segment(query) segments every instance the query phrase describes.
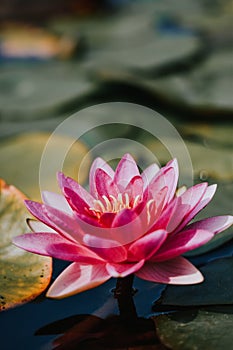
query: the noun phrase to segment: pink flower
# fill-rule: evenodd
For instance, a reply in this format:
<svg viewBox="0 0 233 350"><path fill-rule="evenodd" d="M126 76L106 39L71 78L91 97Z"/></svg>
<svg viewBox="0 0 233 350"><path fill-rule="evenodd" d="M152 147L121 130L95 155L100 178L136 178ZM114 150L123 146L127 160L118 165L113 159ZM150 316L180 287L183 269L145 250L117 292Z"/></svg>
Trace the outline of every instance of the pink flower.
<svg viewBox="0 0 233 350"><path fill-rule="evenodd" d="M124 277L130 274L134 274L140 278L154 282L176 284L193 284L203 282L203 277L199 270L181 255L186 252L201 246L232 224L233 216L221 216L209 218L189 224L195 215L209 203L215 193L216 185L209 186L205 183L198 184L188 189L182 188L177 192L178 170L177 161L173 160L161 169L155 164L150 165L141 175L134 160L130 155L126 153L119 163L115 171L103 160L98 158L93 162L90 172L90 192L88 192L72 179L59 172L58 179L64 196L48 192L43 193L43 204L27 200L26 205L28 209L39 221L31 220L29 224L34 233L30 233L16 237L13 241L17 246L34 253L74 262L60 274L49 290L47 296L55 298L60 298L87 290L103 283L112 277Z"/></svg>

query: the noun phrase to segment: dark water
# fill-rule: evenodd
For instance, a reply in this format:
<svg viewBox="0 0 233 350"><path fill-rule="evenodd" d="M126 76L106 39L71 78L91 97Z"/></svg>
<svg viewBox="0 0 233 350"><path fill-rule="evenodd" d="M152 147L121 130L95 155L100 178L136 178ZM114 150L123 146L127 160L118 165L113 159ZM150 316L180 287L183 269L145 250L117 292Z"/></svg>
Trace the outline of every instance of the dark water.
<svg viewBox="0 0 233 350"><path fill-rule="evenodd" d="M51 349L51 342L58 335L34 335L38 330L56 321L60 321L55 328L56 330L65 328L65 320L73 315L74 322L72 321L73 326L75 323L75 319L79 320L78 315L94 315L101 318L105 318L110 315L118 315L117 303L113 296L111 291L115 285L115 280L111 279L101 286L74 296L59 300L54 300L43 297L40 297L35 301L7 311L2 312L0 316L1 346L1 350L44 350ZM134 298L138 314L138 316L143 317L149 316L151 310L152 302L159 297L161 292L164 288L164 285L159 285L137 279L135 279L134 287L139 289ZM55 261L54 266L54 277L66 265L60 261Z"/></svg>

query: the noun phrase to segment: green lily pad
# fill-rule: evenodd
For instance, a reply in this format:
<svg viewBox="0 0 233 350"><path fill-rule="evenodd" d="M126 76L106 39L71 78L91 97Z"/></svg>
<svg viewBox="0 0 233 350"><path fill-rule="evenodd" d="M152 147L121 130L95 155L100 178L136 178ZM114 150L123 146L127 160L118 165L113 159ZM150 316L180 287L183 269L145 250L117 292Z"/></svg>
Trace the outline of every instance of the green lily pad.
<svg viewBox="0 0 233 350"><path fill-rule="evenodd" d="M39 120L57 116L61 110L68 110L67 105L74 103L77 107L95 88L94 83L89 80L77 64L71 63L53 62L41 66L39 65L13 66L0 68L0 105L1 119L6 121L13 120Z"/></svg>
<svg viewBox="0 0 233 350"><path fill-rule="evenodd" d="M232 150L229 148L223 150L221 147L209 148L199 143L194 142L185 140L185 144L192 160L194 175L197 179L200 179L204 181L209 181L209 179L216 181L233 181L233 171ZM147 136L148 135L142 135L140 141L144 143L155 155L157 155L161 164L165 164L171 159L171 155L167 149L165 144L163 145L157 140ZM167 144L172 150L172 145L176 146L177 140L167 138ZM184 168L180 168L180 173L185 173L186 169Z"/></svg>
<svg viewBox="0 0 233 350"><path fill-rule="evenodd" d="M172 75L151 81L145 83L155 91L160 91L163 95L168 97L172 100L178 102L183 103L192 107L211 108L221 108L225 110L232 111L232 97L231 93L232 89L232 50L224 50L223 52L212 55L203 63L189 73Z"/></svg>
<svg viewBox="0 0 233 350"><path fill-rule="evenodd" d="M34 200L40 200L40 188L39 183L40 163L43 152L50 136L50 134L45 132L39 133L26 133L11 138L1 143L0 152L1 176L9 183L13 183L31 198ZM89 156L85 157L88 151L87 147L82 142L78 141L74 142L73 138L62 135L53 135L53 140L49 147L49 152L57 159L64 149L68 147L69 151L65 157L63 169L57 168L57 162L52 158L52 156L46 169L42 169L46 172L43 177L43 190L47 190L55 192L59 191L56 179L56 172L62 170L68 175L76 179L79 174L79 183L85 181L89 170L90 160ZM82 163L82 167L80 171L79 171L81 163ZM85 158L85 162L81 162Z"/></svg>
<svg viewBox="0 0 233 350"><path fill-rule="evenodd" d="M233 148L233 140L232 136L233 130L233 124L221 124L195 123L184 123L179 126L180 131L184 137L198 141L210 148L217 149L221 147L221 149L229 149L229 150Z"/></svg>
<svg viewBox="0 0 233 350"><path fill-rule="evenodd" d="M233 339L233 334L232 330L233 324L233 306L220 309L195 310L184 311L171 314L172 315L162 315L153 318L156 326L157 334L161 342L170 349L175 350L195 350L199 349L212 350L232 349Z"/></svg>
<svg viewBox="0 0 233 350"><path fill-rule="evenodd" d="M169 285L163 293L161 305L187 306L208 305L226 305L233 304L233 286L232 282L233 274L233 257L230 258L220 259L212 262L200 268L200 272L201 271L205 279L203 283L195 285L185 286L175 286ZM154 310L156 310L156 303L154 306Z"/></svg>
<svg viewBox="0 0 233 350"><path fill-rule="evenodd" d="M26 197L13 186L9 186L2 180L0 180L0 271L0 310L7 309L29 301L35 298L45 290L50 281L52 270L52 259L48 257L44 257L26 252L18 248L11 243L13 237L28 232L29 230L26 223L26 219L29 215L24 205L23 201Z"/></svg>

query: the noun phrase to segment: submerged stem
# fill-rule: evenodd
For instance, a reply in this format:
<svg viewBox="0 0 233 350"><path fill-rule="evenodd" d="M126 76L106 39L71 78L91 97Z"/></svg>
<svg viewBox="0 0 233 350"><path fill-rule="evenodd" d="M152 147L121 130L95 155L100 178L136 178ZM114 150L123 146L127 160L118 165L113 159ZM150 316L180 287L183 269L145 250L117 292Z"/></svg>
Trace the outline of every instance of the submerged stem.
<svg viewBox="0 0 233 350"><path fill-rule="evenodd" d="M117 278L116 288L114 290L114 296L117 300L120 314L120 317L125 320L130 320L135 319L137 318L137 314L133 298L134 293L133 286L134 275L132 274L123 278Z"/></svg>

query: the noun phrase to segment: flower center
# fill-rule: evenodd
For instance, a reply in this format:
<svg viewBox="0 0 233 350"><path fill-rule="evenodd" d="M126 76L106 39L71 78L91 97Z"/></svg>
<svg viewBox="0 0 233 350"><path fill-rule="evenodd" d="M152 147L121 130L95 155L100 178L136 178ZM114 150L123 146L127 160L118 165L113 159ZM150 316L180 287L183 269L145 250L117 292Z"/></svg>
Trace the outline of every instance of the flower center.
<svg viewBox="0 0 233 350"><path fill-rule="evenodd" d="M107 212L112 213L116 213L122 210L123 209L131 209L135 207L139 202L141 198L140 194L136 196L133 201L130 201L130 199L128 193L119 193L117 197L113 196L114 195L109 195L109 198L103 194L102 199L96 200L94 200L94 206L88 209L93 211L97 214L101 214Z"/></svg>
<svg viewBox="0 0 233 350"><path fill-rule="evenodd" d="M108 197L104 195L103 194L102 199L96 200L94 200L93 207L90 207L89 210L93 211L95 215L99 218L100 218L103 213L116 213L122 210L123 209L132 209L138 205L141 200L141 196L137 195L134 199L130 200L128 193L119 193L117 197L110 195ZM150 199L146 204L146 205L143 211L143 216L147 223L148 224L149 224L154 220L156 213L156 206L155 201L154 199Z"/></svg>

